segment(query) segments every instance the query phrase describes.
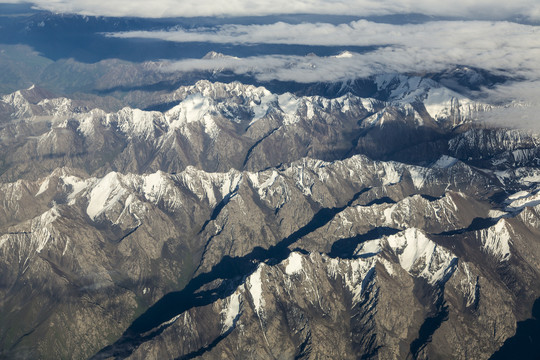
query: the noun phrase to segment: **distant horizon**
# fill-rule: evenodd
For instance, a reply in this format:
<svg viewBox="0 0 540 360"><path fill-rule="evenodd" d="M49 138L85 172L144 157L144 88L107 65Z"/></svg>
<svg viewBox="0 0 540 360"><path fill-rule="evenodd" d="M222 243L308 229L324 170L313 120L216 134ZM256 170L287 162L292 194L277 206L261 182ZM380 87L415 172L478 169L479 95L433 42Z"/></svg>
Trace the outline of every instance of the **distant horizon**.
<svg viewBox="0 0 540 360"><path fill-rule="evenodd" d="M51 85L51 90L71 92L101 91L104 81L92 70L95 65L105 73L114 71L104 60L118 59L129 62L128 66L139 75L151 71L155 80L126 80L112 87L117 89L161 86L168 88L178 83L178 74L191 72L229 74L255 83L294 82L299 84L344 82L386 73L433 74L464 66L482 70L508 81L492 89L478 89L479 95L494 101L518 101L536 104L540 87L540 26L534 25L539 20L540 8L534 1L522 0L509 4L499 1L476 1L460 0L449 9L446 4L435 4L431 1L387 0L375 3L367 0L297 2L255 3L249 8L244 1L232 1L227 8L202 0L194 2L160 1L152 4L150 8L145 3L116 1L112 2L74 1L0 1L0 9L5 9L5 16L0 16L0 46L5 53L0 59L0 65L9 70L2 78L2 91L11 90L37 82ZM41 71L52 71L65 80L50 83L50 76ZM226 55L209 59L204 56L213 51ZM148 68L146 62L156 63ZM338 55L346 51L347 57ZM29 48L12 48L21 45Z"/></svg>
<svg viewBox="0 0 540 360"><path fill-rule="evenodd" d="M68 13L93 16L156 18L193 17L230 17L308 14L358 16L362 17L413 14L420 14L428 16L453 17L474 20L506 20L514 18L532 21L540 21L540 4L534 0L517 0L510 3L500 0L457 0L451 3L443 3L426 0L415 1L411 0L383 0L379 1L363 0L322 0L300 1L280 0L269 3L265 1L252 1L240 0L230 1L225 4L215 2L211 0L161 0L150 3L140 0L95 1L87 0L59 0L55 1L41 0L28 1L24 0L1 0L0 4L20 5L36 9L47 10L58 13Z"/></svg>

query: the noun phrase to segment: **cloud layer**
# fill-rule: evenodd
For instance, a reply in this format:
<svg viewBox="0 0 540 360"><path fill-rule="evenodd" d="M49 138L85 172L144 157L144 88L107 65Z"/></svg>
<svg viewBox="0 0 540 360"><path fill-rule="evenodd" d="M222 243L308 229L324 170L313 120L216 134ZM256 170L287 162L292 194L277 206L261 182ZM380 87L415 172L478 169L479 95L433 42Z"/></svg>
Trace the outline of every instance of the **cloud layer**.
<svg viewBox="0 0 540 360"><path fill-rule="evenodd" d="M277 55L234 59L228 58L183 60L168 66L169 70L202 70L225 69L241 74L251 74L262 80L272 79L305 82L342 80L390 72L407 72L420 73L441 71L459 65L477 67L499 74L531 80L540 80L540 27L506 22L468 21L440 21L417 25L398 25L382 24L361 20L352 23L339 25L325 24L293 24L278 23L267 25L228 25L210 29L206 28L193 30L177 29L170 31L120 33L111 36L155 38L186 43L191 41L238 44L269 43L310 45L375 46L376 50L360 53L354 53L349 57L307 57Z"/></svg>
<svg viewBox="0 0 540 360"><path fill-rule="evenodd" d="M481 115L480 119L499 126L519 128L536 131L540 131L540 81L525 81L521 82L514 82L500 85L493 89L484 89L482 92L483 96L491 102L501 106Z"/></svg>
<svg viewBox="0 0 540 360"><path fill-rule="evenodd" d="M448 16L478 19L504 19L510 17L521 17L533 20L540 20L540 3L536 0L463 0L445 1L423 0L276 0L272 1L260 0L230 0L226 1L204 0L160 0L156 1L136 0L35 0L30 2L43 9L59 12L77 13L88 15L118 16L155 17L165 17L180 16L184 17L203 16L241 16L283 14L320 14L353 15L363 16L414 13L438 16ZM18 3L29 2L24 0L4 0L4 2Z"/></svg>
<svg viewBox="0 0 540 360"><path fill-rule="evenodd" d="M327 46L340 45L362 46L381 45L393 45L414 46L420 44L434 48L459 47L473 49L488 49L496 45L511 45L518 41L518 46L539 45L540 27L513 23L504 21L436 21L418 24L395 25L362 20L336 25L326 23L313 23L291 24L280 22L262 25L246 25L230 24L216 27L191 29L175 28L169 30L153 31L136 31L112 34L110 36L127 38L131 37L160 39L177 42L206 42L244 44L248 43L319 45Z"/></svg>

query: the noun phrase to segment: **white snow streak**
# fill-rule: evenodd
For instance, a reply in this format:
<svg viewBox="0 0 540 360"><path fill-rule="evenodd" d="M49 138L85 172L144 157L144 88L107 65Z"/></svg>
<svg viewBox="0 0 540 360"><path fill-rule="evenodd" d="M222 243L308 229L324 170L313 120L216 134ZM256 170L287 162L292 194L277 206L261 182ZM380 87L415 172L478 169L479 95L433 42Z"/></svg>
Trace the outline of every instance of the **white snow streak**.
<svg viewBox="0 0 540 360"><path fill-rule="evenodd" d="M230 296L227 300L227 305L221 312L223 329L222 327L222 334L229 329L234 325L234 319L238 316L240 312L241 300L241 294L238 290Z"/></svg>
<svg viewBox="0 0 540 360"><path fill-rule="evenodd" d="M259 264L257 269L248 279L248 288L251 295L254 303L255 311L259 316L261 315L265 304L263 297L262 298L263 292L262 288L261 271L264 264Z"/></svg>

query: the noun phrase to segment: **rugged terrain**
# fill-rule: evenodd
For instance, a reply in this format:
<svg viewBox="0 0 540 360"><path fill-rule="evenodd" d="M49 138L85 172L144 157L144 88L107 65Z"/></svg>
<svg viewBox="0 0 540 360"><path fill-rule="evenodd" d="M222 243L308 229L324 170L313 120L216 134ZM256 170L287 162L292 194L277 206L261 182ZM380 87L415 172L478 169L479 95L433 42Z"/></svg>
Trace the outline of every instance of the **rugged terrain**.
<svg viewBox="0 0 540 360"><path fill-rule="evenodd" d="M463 67L451 72L424 77L389 74L341 84L315 84L287 93L284 84L261 86L203 80L170 92L127 93L122 100L132 102L144 96L144 110L128 107L113 111L93 101L60 97L34 86L0 98L0 358L20 358L245 359L357 359L489 359L519 348L527 357L539 351L532 306L540 296L540 171L538 159L540 136L530 131L498 127L486 120L496 104L487 104L469 95L479 86L490 85L486 73ZM531 327L523 343L514 335L526 321Z"/></svg>

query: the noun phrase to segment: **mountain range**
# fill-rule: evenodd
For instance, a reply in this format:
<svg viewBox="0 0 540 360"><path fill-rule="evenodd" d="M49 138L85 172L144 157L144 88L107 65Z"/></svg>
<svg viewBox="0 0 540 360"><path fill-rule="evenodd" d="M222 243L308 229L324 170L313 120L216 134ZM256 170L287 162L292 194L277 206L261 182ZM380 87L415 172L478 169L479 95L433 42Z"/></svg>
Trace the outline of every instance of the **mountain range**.
<svg viewBox="0 0 540 360"><path fill-rule="evenodd" d="M526 105L489 103L474 94L479 89L505 80L486 71L462 66L439 74L384 74L346 82L303 84L251 81L222 72L171 89L139 88L109 89L106 94L61 96L35 85L0 97L0 358L13 359L53 358L132 359L240 358L245 359L406 359L475 359L532 358L539 353L540 241L540 175L537 132L489 122L489 113L500 108Z"/></svg>

